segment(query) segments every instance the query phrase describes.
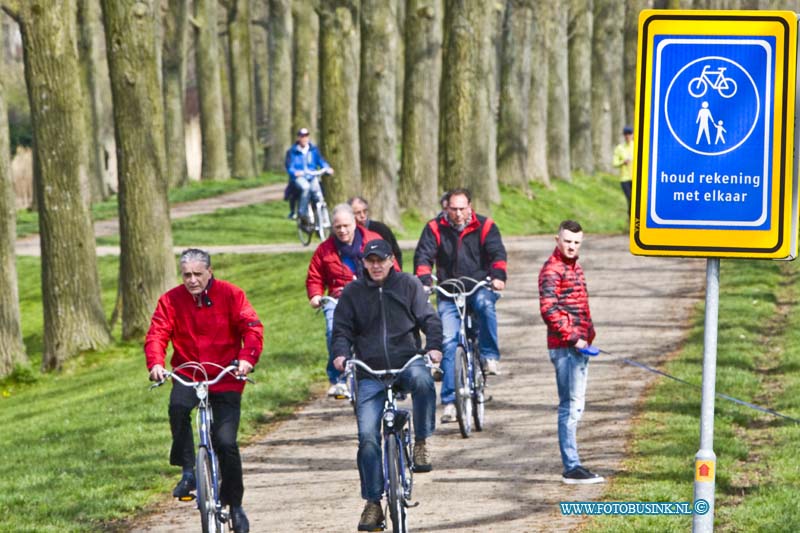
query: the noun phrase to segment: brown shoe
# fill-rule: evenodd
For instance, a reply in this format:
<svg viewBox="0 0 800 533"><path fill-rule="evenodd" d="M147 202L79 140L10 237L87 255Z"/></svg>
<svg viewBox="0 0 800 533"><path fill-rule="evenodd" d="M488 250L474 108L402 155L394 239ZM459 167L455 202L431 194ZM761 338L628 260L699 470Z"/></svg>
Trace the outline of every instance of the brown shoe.
<svg viewBox="0 0 800 533"><path fill-rule="evenodd" d="M382 507L380 502L375 502L367 501L363 511L362 512L358 526L358 531L383 531L385 528L385 519Z"/></svg>
<svg viewBox="0 0 800 533"><path fill-rule="evenodd" d="M414 443L413 456L414 472L423 473L432 471L432 465L429 451L425 440L419 440Z"/></svg>

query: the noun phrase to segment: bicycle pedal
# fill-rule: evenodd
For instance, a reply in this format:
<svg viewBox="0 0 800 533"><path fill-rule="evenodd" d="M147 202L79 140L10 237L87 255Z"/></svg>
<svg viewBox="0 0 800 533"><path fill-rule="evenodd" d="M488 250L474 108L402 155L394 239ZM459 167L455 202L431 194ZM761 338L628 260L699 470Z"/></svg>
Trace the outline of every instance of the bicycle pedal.
<svg viewBox="0 0 800 533"><path fill-rule="evenodd" d="M182 502L190 502L195 500L197 495L193 494L188 494L190 495L178 497L177 499Z"/></svg>
<svg viewBox="0 0 800 533"><path fill-rule="evenodd" d="M416 507L420 505L420 502L418 501L411 503L407 501L404 501L404 504L406 508L412 508Z"/></svg>
<svg viewBox="0 0 800 533"><path fill-rule="evenodd" d="M339 400L348 400L350 399L350 395L342 394L336 394L338 395L334 395L334 399Z"/></svg>

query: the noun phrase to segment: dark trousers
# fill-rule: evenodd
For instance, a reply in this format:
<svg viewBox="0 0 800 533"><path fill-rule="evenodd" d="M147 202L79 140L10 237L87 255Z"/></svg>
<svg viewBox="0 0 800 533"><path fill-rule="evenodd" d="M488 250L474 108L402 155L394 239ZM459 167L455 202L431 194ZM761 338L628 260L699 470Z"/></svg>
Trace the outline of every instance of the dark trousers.
<svg viewBox="0 0 800 533"><path fill-rule="evenodd" d="M624 181L619 183L626 198L628 206L628 211L630 214L631 206L632 184L632 181Z"/></svg>
<svg viewBox="0 0 800 533"><path fill-rule="evenodd" d="M213 412L213 420L211 430L212 444L219 461L221 476L221 500L223 505L240 506L242 502L244 489L241 459L237 439L240 416L241 394L237 392L209 393L210 406ZM184 386L178 383L173 383L169 406L169 417L173 440L170 455L170 464L188 469L195 466L195 451L191 418L192 409L199 404L194 388Z"/></svg>

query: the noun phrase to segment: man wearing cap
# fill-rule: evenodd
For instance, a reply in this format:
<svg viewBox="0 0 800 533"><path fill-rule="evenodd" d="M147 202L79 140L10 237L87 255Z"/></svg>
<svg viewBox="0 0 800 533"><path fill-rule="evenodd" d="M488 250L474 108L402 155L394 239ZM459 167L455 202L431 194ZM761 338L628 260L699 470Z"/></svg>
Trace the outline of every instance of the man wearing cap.
<svg viewBox="0 0 800 533"><path fill-rule="evenodd" d="M351 354L375 370L400 369L416 354L426 352L434 363L440 361L442 354L442 325L438 315L430 303L421 283L415 276L392 269L394 258L390 244L383 240L368 241L363 252L364 276L344 288L334 315L333 348L335 367L341 371ZM384 516L381 504L384 483L381 459L381 417L385 399L383 383L366 375L358 374L356 401L359 446L357 460L361 484L361 497L367 501L358 525L358 531L376 531L384 524ZM412 394L415 443L413 453L415 472L429 472L432 466L426 439L434 433L436 394L433 379L423 360L418 360L399 375L397 382L399 389ZM425 348L422 347L420 332L425 334Z"/></svg>
<svg viewBox="0 0 800 533"><path fill-rule="evenodd" d="M286 152L285 167L289 177L289 181L284 197L294 206L293 198L299 196L298 214L307 222L308 202L312 197L315 202L322 199L322 191L318 175L309 174L314 171L322 170L328 174L333 175L334 171L327 161L323 158L317 146L309 141L309 130L305 128L300 128L297 133L297 142Z"/></svg>
<svg viewBox="0 0 800 533"><path fill-rule="evenodd" d="M623 128L623 135L624 141L616 146L614 150L612 163L614 167L619 168L620 186L627 199L628 211L630 214L631 204L632 176L631 162L633 158L633 129L630 125Z"/></svg>

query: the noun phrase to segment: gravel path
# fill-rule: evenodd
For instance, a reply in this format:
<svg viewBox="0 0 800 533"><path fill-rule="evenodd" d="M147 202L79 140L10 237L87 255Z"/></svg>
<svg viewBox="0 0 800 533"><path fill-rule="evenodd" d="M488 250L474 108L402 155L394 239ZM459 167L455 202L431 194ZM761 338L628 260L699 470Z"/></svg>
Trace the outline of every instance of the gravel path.
<svg viewBox="0 0 800 533"><path fill-rule="evenodd" d="M561 467L556 435L556 392L554 371L545 347L545 329L538 312L537 274L540 267L555 245L552 236L507 239L510 271L508 289L498 305L503 374L489 381L492 400L487 406L487 430L462 440L456 424L440 425L432 440L434 472L415 476L414 496L421 504L409 512L411 530L431 532L570 531L578 527L582 519L560 516L558 501L599 500L605 485L567 486L560 482ZM704 269L703 260L634 257L628 252L626 236L587 236L582 252L598 336L595 344L618 355L597 357L591 364L585 415L577 433L584 465L611 479L620 470L633 411L652 375L616 361L624 356L655 366L677 348L686 332L688 311L702 296ZM362 505L355 461L357 446L355 421L348 404L320 397L299 410L293 417L243 447L246 492L244 501L253 533L302 531L335 532L355 531ZM198 518L192 504L177 504L166 497L157 510L132 524L128 530L142 532L196 531Z"/></svg>

